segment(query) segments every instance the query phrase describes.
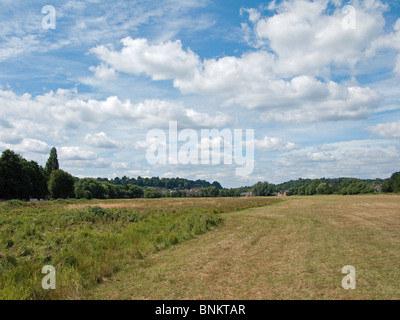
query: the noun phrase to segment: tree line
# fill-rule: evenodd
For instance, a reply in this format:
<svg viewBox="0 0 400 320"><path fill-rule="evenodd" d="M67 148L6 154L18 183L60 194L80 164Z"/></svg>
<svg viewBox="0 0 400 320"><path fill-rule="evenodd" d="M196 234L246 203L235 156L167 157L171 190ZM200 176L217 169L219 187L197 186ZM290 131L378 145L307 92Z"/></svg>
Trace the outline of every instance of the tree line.
<svg viewBox="0 0 400 320"><path fill-rule="evenodd" d="M339 178L329 179L325 178L319 179L303 179L293 180L280 184L271 184L267 182L259 182L252 187L253 196L271 196L279 192L286 192L286 195L314 195L318 194L323 195L335 194L348 195L365 194L379 192L389 193L391 192L400 193L400 172L392 174L391 178L385 180L381 179L368 179L344 178Z"/></svg>
<svg viewBox="0 0 400 320"><path fill-rule="evenodd" d="M220 183L216 181L212 183L204 180L191 180L180 178L161 178L157 177L147 178L132 178L126 177L110 179L104 178L87 178L79 179L60 169L57 154L57 150L53 147L44 168L34 161L28 161L18 154L10 150L5 150L0 157L0 199L27 199L34 198L38 199L61 198L112 199L135 198L186 197L238 197L243 195L264 196L272 196L282 191L289 195L341 194L345 195L364 194L378 192L393 193L400 193L400 172L396 172L388 179L363 180L351 178L321 179L303 179L293 180L280 184L273 184L266 182L259 182L252 186L228 189L222 187Z"/></svg>
<svg viewBox="0 0 400 320"><path fill-rule="evenodd" d="M117 177L113 179L101 178L97 178L96 180L113 184L118 185L135 185L141 187L148 187L170 189L177 189L179 190L197 188L205 188L213 186L219 189L223 189L220 183L216 181L212 183L205 180L195 180L195 181L177 177L178 178L165 178L153 177L149 178L140 176L136 178L131 178L124 176L121 178Z"/></svg>

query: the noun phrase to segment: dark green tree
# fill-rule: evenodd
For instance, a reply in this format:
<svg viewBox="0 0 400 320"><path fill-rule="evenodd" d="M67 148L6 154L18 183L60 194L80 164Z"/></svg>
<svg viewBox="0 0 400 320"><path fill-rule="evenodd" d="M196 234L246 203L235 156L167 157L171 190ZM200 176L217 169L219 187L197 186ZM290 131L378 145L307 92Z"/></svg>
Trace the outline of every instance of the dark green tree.
<svg viewBox="0 0 400 320"><path fill-rule="evenodd" d="M26 179L24 179L23 168L21 163L22 157L10 150L5 150L2 154L0 158L0 179L1 183L0 187L0 198L11 199L19 199L26 198L29 193Z"/></svg>
<svg viewBox="0 0 400 320"><path fill-rule="evenodd" d="M58 169L59 170L53 170L50 177L48 184L48 189L50 193L53 198L65 198L72 197L74 193L74 186L75 180L72 175L62 170Z"/></svg>
<svg viewBox="0 0 400 320"><path fill-rule="evenodd" d="M23 169L24 183L26 183L26 187L24 188L25 192L25 198L31 197L39 199L44 198L48 195L47 180L45 174L44 169L40 166L34 161L29 162L22 158L21 162Z"/></svg>
<svg viewBox="0 0 400 320"><path fill-rule="evenodd" d="M50 152L50 154L45 166L45 171L47 175L47 176L49 179L52 172L52 171L60 169L59 168L59 164L58 160L57 151L55 147L53 147Z"/></svg>

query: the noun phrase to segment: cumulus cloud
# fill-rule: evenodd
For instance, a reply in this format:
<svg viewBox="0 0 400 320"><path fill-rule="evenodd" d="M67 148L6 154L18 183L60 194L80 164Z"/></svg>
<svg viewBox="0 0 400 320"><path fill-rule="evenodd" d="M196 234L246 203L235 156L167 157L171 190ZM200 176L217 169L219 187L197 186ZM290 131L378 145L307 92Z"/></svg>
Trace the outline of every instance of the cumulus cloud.
<svg viewBox="0 0 400 320"><path fill-rule="evenodd" d="M279 138L273 137L269 137L265 136L264 138L260 140L256 139L254 140L254 144L255 148L264 152L285 151L292 150L298 147L293 143L292 142L288 142Z"/></svg>
<svg viewBox="0 0 400 320"><path fill-rule="evenodd" d="M247 12L254 26L253 31L258 39L265 42L266 47L252 52L246 52L239 57L229 56L202 60L188 48L184 49L180 41L151 44L145 39L126 38L122 40L123 47L120 51L102 45L91 50L101 61L102 65L108 65L117 71L137 75L143 73L155 80L172 80L174 86L184 94L195 94L220 98L224 106L241 106L251 109L258 109L266 111L261 118L267 121L310 121L366 119L381 101L378 93L369 87L362 87L356 84L340 83L326 79L332 67L347 68L350 76L352 68L361 60L372 39L377 39L382 33L385 22L383 15L385 8L379 1L373 0L358 5L356 9L360 24L355 30L343 28L343 9L336 4L333 14L326 14L328 1L287 0L276 6L276 13L264 19L256 9L243 9L242 13Z"/></svg>
<svg viewBox="0 0 400 320"><path fill-rule="evenodd" d="M121 143L108 137L106 133L102 132L95 134L87 134L84 139L85 143L90 146L98 148L104 148L109 149L118 148L122 146Z"/></svg>
<svg viewBox="0 0 400 320"><path fill-rule="evenodd" d="M288 76L299 74L323 75L328 73L331 65L353 68L362 58L363 53L369 45L372 39L376 38L382 34L385 23L383 13L386 8L380 1L373 0L354 3L356 16L348 18L355 19L355 29L346 27L344 23L343 3L337 3L332 14L326 14L330 1L320 0L315 1L301 0L289 0L282 2L273 9L278 13L271 16L257 20L254 26L254 31L258 41L264 43L278 56L277 67L281 74Z"/></svg>
<svg viewBox="0 0 400 320"><path fill-rule="evenodd" d="M380 124L367 128L369 131L380 136L385 137L391 137L396 138L400 137L400 120L396 122L384 123Z"/></svg>
<svg viewBox="0 0 400 320"><path fill-rule="evenodd" d="M123 49L119 52L112 50L103 45L90 49L100 60L105 61L115 69L121 71L128 73L137 74L145 73L154 80L163 80L175 78L185 78L193 76L193 73L200 64L199 57L189 49L184 50L180 41L170 41L154 45L150 45L147 40L142 38L134 39L127 37L122 40Z"/></svg>
<svg viewBox="0 0 400 320"><path fill-rule="evenodd" d="M81 82L88 85L94 86L98 86L103 85L108 82L117 79L117 74L115 70L106 66L102 64L98 66L93 66L89 67L89 70L93 72L93 76L91 77L87 77L80 79Z"/></svg>
<svg viewBox="0 0 400 320"><path fill-rule="evenodd" d="M99 157L98 156L97 154L91 151L87 151L82 149L79 147L71 146L67 146L69 147L63 147L59 148L59 155L60 159L65 160L95 160Z"/></svg>
<svg viewBox="0 0 400 320"><path fill-rule="evenodd" d="M168 127L169 121L177 121L180 127L197 128L211 125L216 127L225 126L232 120L225 114L218 112L214 115L199 112L176 103L168 101L153 99L134 104L127 100L122 102L118 97L112 96L103 100L89 99L74 90L59 89L55 92L51 91L42 95L38 95L34 97L29 94L18 95L10 90L4 90L0 88L0 110L2 117L0 135L0 141L7 143L18 143L25 138L43 139L49 139L60 142L68 141L70 133L79 130L85 130L89 125L91 129L107 124L133 123L145 128ZM116 142L109 139L101 133L96 136L91 135L85 136L85 142L94 145L112 147L117 146Z"/></svg>
<svg viewBox="0 0 400 320"><path fill-rule="evenodd" d="M51 148L46 142L40 140L34 139L26 138L15 144L5 143L0 141L0 147L4 149L11 149L17 152L22 153L31 153L48 154Z"/></svg>

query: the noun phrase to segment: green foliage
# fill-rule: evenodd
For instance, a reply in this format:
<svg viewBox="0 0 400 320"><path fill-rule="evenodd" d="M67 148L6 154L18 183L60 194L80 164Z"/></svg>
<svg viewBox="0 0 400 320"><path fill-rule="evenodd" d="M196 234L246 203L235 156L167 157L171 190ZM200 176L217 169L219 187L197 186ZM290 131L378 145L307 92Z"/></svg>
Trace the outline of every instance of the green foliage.
<svg viewBox="0 0 400 320"><path fill-rule="evenodd" d="M131 185L126 193L127 194L129 198L142 198L144 196L144 192L142 188L140 187L135 185Z"/></svg>
<svg viewBox="0 0 400 320"><path fill-rule="evenodd" d="M47 182L44 169L35 162L33 161L28 162L23 158L21 161L23 169L23 173L26 180L27 185L25 186L27 198L29 197L40 199L46 197L48 193Z"/></svg>
<svg viewBox="0 0 400 320"><path fill-rule="evenodd" d="M247 193L251 191L251 187L241 187L239 188L223 189L219 191L221 197L240 197L242 193Z"/></svg>
<svg viewBox="0 0 400 320"><path fill-rule="evenodd" d="M153 188L146 188L146 190L144 192L144 198L160 198L162 196L160 192L157 190Z"/></svg>
<svg viewBox="0 0 400 320"><path fill-rule="evenodd" d="M288 190L287 195L295 195L334 194L340 194L347 195L373 193L374 191L373 185L380 185L383 181L381 179L369 180L363 180L351 178L346 178L328 179L324 178L320 179L301 179L286 182L275 186L275 190Z"/></svg>
<svg viewBox="0 0 400 320"><path fill-rule="evenodd" d="M105 185L105 184L91 178L84 178L75 183L75 194L77 198L83 198L90 199L95 198L100 199L104 199L108 198L108 190Z"/></svg>
<svg viewBox="0 0 400 320"><path fill-rule="evenodd" d="M25 187L26 182L23 173L22 160L21 156L17 154L10 150L5 150L0 158L0 173L2 184L2 188L0 191L0 197L8 199L16 198L21 199L25 196L26 192Z"/></svg>
<svg viewBox="0 0 400 320"><path fill-rule="evenodd" d="M219 196L219 192L217 188L218 187L212 186L209 187L200 189L199 194L200 197L215 197Z"/></svg>
<svg viewBox="0 0 400 320"><path fill-rule="evenodd" d="M45 166L45 171L48 177L50 177L51 173L55 170L58 170L59 168L59 164L58 160L57 151L55 147L53 147L50 152L50 154Z"/></svg>
<svg viewBox="0 0 400 320"><path fill-rule="evenodd" d="M197 180L195 181L177 177L178 178L161 178L157 177L147 178L140 177L134 178L130 178L125 176L121 178L118 177L110 180L103 178L98 178L99 181L105 182L109 182L116 185L136 185L140 187L144 187L163 188L173 190L171 189L179 190L208 187L213 185L219 189L222 187L218 182L214 182L211 185L208 181L202 180Z"/></svg>
<svg viewBox="0 0 400 320"><path fill-rule="evenodd" d="M400 172L395 172L397 173L393 173L391 177L384 182L382 186L382 191L388 193L394 192L396 193L400 193Z"/></svg>
<svg viewBox="0 0 400 320"><path fill-rule="evenodd" d="M252 191L254 196L272 196L274 193L274 187L273 185L268 183L269 182L259 182L252 187Z"/></svg>
<svg viewBox="0 0 400 320"><path fill-rule="evenodd" d="M73 177L68 173L60 169L52 171L48 184L48 188L50 193L53 198L64 198L72 197L74 192L74 185L75 181Z"/></svg>
<svg viewBox="0 0 400 320"><path fill-rule="evenodd" d="M316 189L316 193L319 194L323 194L328 195L326 194L331 194L331 190L330 186L326 183L320 183Z"/></svg>
<svg viewBox="0 0 400 320"><path fill-rule="evenodd" d="M29 199L30 197L37 198L43 198L48 194L46 180L43 169L34 161L29 162L17 154L10 150L5 150L0 157L0 198L7 199Z"/></svg>
<svg viewBox="0 0 400 320"><path fill-rule="evenodd" d="M128 198L142 198L144 194L143 189L135 185L115 185L108 182L104 182L97 179L88 178L84 178L79 180L75 185L75 194L77 198L83 198L90 199L94 198L99 199L105 199Z"/></svg>

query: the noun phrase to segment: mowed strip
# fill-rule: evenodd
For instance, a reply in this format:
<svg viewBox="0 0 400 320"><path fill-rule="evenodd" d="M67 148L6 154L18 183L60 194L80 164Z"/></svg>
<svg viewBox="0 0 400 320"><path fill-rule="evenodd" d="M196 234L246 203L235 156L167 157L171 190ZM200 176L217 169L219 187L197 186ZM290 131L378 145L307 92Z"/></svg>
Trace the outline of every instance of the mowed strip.
<svg viewBox="0 0 400 320"><path fill-rule="evenodd" d="M367 195L363 196L332 196L292 197L271 206L256 208L222 215L225 221L224 226L194 239L125 266L121 271L97 287L88 298L93 299L400 299L400 195ZM356 268L356 290L343 290L341 283L344 276L341 271L347 264Z"/></svg>

